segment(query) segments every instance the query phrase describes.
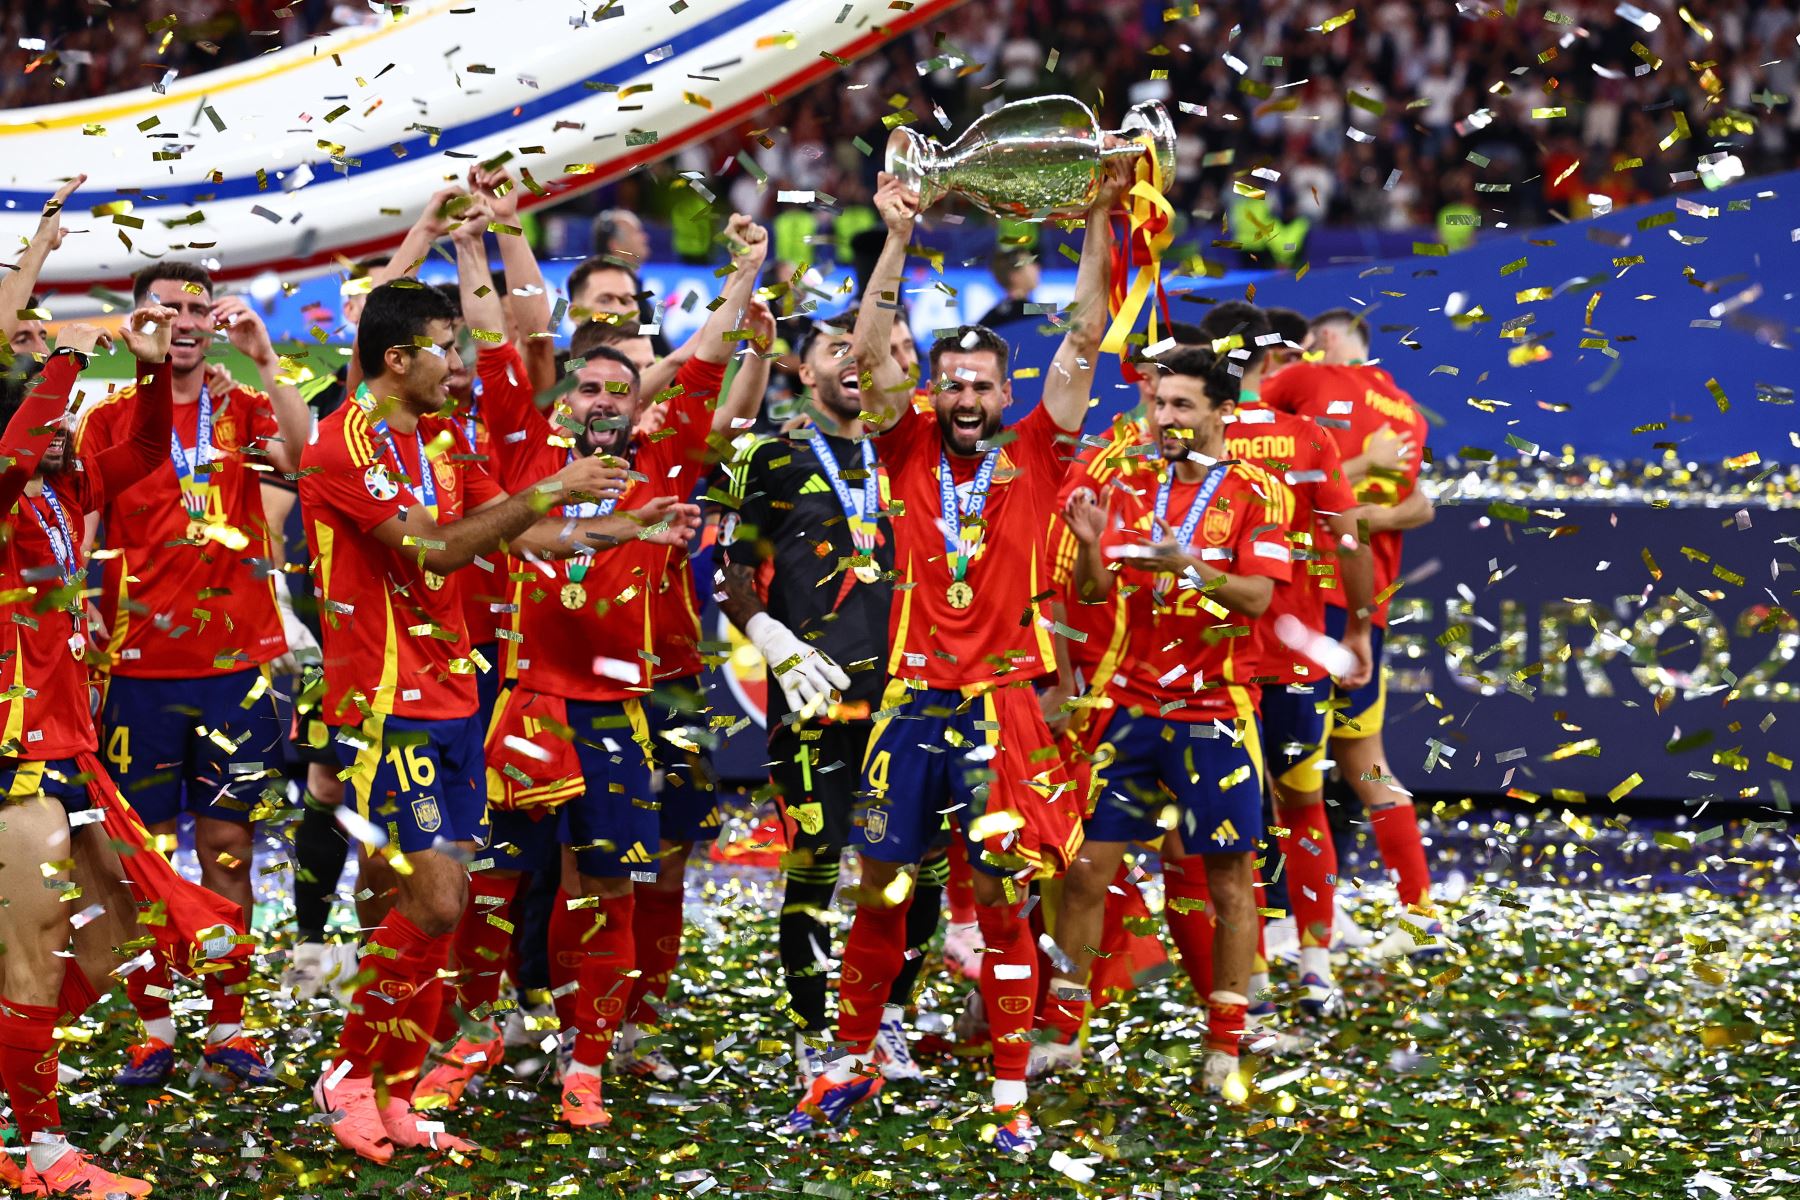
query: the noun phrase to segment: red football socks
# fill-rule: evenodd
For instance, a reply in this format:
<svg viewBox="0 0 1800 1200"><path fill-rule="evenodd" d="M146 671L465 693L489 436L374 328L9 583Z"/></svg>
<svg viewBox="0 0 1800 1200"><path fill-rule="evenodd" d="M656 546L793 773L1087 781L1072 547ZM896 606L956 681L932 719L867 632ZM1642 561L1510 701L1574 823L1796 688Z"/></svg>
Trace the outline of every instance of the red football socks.
<svg viewBox="0 0 1800 1200"><path fill-rule="evenodd" d="M576 1029L576 994L571 985L578 984L578 974L582 960L581 939L590 924L582 915L588 910L570 910L569 905L572 897L560 887L555 894L547 926L547 971L559 1028L565 1030Z"/></svg>
<svg viewBox="0 0 1800 1200"><path fill-rule="evenodd" d="M977 916L987 953L983 955L980 990L993 1038L993 1060L996 1079L1023 1081L1029 1058L1037 988L1037 951L1026 921L1020 916L1017 906L977 906Z"/></svg>
<svg viewBox="0 0 1800 1200"><path fill-rule="evenodd" d="M1193 855L1182 858L1164 860L1165 914L1172 938L1180 954L1183 965L1201 1001L1206 1002L1212 993L1214 917L1210 909L1210 895L1202 856Z"/></svg>
<svg viewBox="0 0 1800 1200"><path fill-rule="evenodd" d="M521 881L519 876L478 873L472 877L469 903L455 933L454 948L454 965L457 971L456 1004L464 1013L484 1017L498 999L513 934L509 913Z"/></svg>
<svg viewBox="0 0 1800 1200"><path fill-rule="evenodd" d="M4 1086L23 1145L30 1146L35 1133L60 1129L60 1114L56 1093L58 1081L57 1053L54 1032L59 1013L56 1007L20 1004L0 997L0 1085Z"/></svg>
<svg viewBox="0 0 1800 1200"><path fill-rule="evenodd" d="M950 922L954 924L972 924L978 921L972 869L969 863L966 842L961 838L953 838L950 843L948 856L949 876L945 892L947 898Z"/></svg>
<svg viewBox="0 0 1800 1200"><path fill-rule="evenodd" d="M1302 946L1331 946L1333 934L1335 879L1338 869L1338 861L1324 803L1319 801L1302 808L1282 809L1276 817L1289 832L1280 840L1287 876L1288 896Z"/></svg>
<svg viewBox="0 0 1800 1200"><path fill-rule="evenodd" d="M581 928L579 982L574 1013L577 1036L574 1052L575 1061L594 1068L604 1063L616 1029L624 1015L633 982L628 976L635 966L635 930L634 911L641 896L626 895L600 899L597 908L582 909L572 914Z"/></svg>
<svg viewBox="0 0 1800 1200"><path fill-rule="evenodd" d="M171 1002L172 980L168 960L159 947L151 947L150 952L152 960L149 966L129 971L124 976L127 995L133 1008L143 1022L172 1018Z"/></svg>
<svg viewBox="0 0 1800 1200"><path fill-rule="evenodd" d="M430 981L439 962L430 961L434 947L447 950L449 938L431 938L397 909L391 910L370 937L359 962L359 972L368 976L353 998L340 1037L340 1051L350 1064L349 1077L369 1078L378 1063L391 1072L399 1048L389 1045L402 1029L421 987Z"/></svg>
<svg viewBox="0 0 1800 1200"><path fill-rule="evenodd" d="M244 1020L246 989L250 976L250 965L247 959L240 959L221 970L209 971L202 976L204 991L210 1001L209 1022L213 1025L242 1025Z"/></svg>
<svg viewBox="0 0 1800 1200"><path fill-rule="evenodd" d="M1208 1028L1205 1041L1207 1048L1238 1056L1246 1023L1247 1006L1242 997L1232 997L1225 993L1217 993L1208 997Z"/></svg>
<svg viewBox="0 0 1800 1200"><path fill-rule="evenodd" d="M1415 809L1411 803L1370 810L1368 815L1378 848L1384 863L1396 880L1400 901L1408 907L1419 908L1429 907L1430 876Z"/></svg>
<svg viewBox="0 0 1800 1200"><path fill-rule="evenodd" d="M850 1053L867 1054L879 1028L883 1009L906 952L905 926L909 902L884 908L867 903L858 905L844 949L839 987L838 1038Z"/></svg>
<svg viewBox="0 0 1800 1200"><path fill-rule="evenodd" d="M646 887L637 889L634 922L635 952L639 977L634 981L628 1003L628 1020L635 1024L659 1024L659 1014L646 997L664 998L669 990L670 976L679 960L682 934L684 890L660 891Z"/></svg>
<svg viewBox="0 0 1800 1200"><path fill-rule="evenodd" d="M447 934L431 940L423 955L424 966L413 997L406 1007L404 1016L390 1038L383 1065L391 1095L410 1101L424 1062L432 1047L439 1039L436 1032L442 1015L450 1008L449 985L437 975L439 970L448 966L455 935Z"/></svg>

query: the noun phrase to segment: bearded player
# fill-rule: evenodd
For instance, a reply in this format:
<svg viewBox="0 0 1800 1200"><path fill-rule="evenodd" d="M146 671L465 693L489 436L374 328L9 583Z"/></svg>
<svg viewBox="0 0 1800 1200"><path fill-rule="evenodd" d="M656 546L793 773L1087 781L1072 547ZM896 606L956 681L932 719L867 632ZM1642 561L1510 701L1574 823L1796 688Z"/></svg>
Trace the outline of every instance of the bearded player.
<svg viewBox="0 0 1800 1200"><path fill-rule="evenodd" d="M656 638L651 594L674 570L687 570L684 549L640 540L601 556L575 556L550 568L533 567L522 596L515 686L506 696L488 739L494 761L507 761L527 800L559 803L554 821L529 812L507 817L506 835L496 840L493 867L502 874L562 864L564 891L551 915L549 935L553 964L565 953L576 958L576 992L566 1010L575 1037L562 1082L562 1120L581 1129L608 1124L600 1075L630 997L639 958L634 942L635 885L656 880L661 829L652 783L657 751L645 710L666 645ZM636 483L620 500L564 513L602 519L621 506L683 505L703 466L730 343L726 340L751 297L766 248L766 233L745 217L735 217L727 232L740 249L723 301L709 317L695 353L680 369L662 434L640 438L633 433L645 403L637 368L624 354L577 331L573 389L563 410L549 416L537 408L516 353L506 344L484 348L477 363L503 478L523 478L553 469L582 452L599 452L629 460ZM431 1086L461 1094L456 1079L435 1075ZM467 1054L460 1045L447 1068L467 1072ZM485 265L471 258L461 266L475 278ZM483 889L506 886L484 876ZM482 1053L498 1052L496 1036Z"/></svg>
<svg viewBox="0 0 1800 1200"><path fill-rule="evenodd" d="M540 517L551 504L616 497L624 472L595 456L578 456L507 497L443 409L453 377L464 371L454 344L452 307L439 291L404 281L373 289L361 314L356 351L366 382L351 400L323 421L303 457L301 496L322 608L326 691L322 704L367 843L405 861L397 872L398 902L371 934L335 1060L327 1063L312 1092L340 1144L377 1164L391 1160L397 1146L466 1152L470 1145L421 1120L409 1101L445 992L438 978L468 896L467 861L488 835L481 722L476 715L475 670L452 573L509 544L515 552L554 553L590 532Z"/></svg>
<svg viewBox="0 0 1800 1200"><path fill-rule="evenodd" d="M1113 158L1087 222L1069 328L1049 370L1040 404L1002 436L1002 412L1012 398L1007 343L985 327L967 326L938 339L930 349L931 411L911 407L912 384L900 376L887 352L900 275L918 211L918 197L885 175L876 198L888 235L858 317L854 347L895 503L895 564L902 588L890 618L889 682L862 772L868 801L859 833L863 874L840 981L838 1035L848 1051L812 1087L784 1124L791 1133L833 1124L881 1085L870 1061L885 1002L902 963L911 874L902 873L947 837L964 839L972 865L985 954L980 989L993 1035L992 1121L983 1131L1000 1153L1029 1152L1040 1136L1025 1107L1025 1077L1035 1005L1037 952L1020 908L1029 879L1064 866L1081 838L1073 795L1032 687L1052 662L1049 621L1037 608L1051 574L1042 554L1043 515L1053 505L1067 455L1082 426L1105 320L1111 207L1129 181L1124 161Z"/></svg>

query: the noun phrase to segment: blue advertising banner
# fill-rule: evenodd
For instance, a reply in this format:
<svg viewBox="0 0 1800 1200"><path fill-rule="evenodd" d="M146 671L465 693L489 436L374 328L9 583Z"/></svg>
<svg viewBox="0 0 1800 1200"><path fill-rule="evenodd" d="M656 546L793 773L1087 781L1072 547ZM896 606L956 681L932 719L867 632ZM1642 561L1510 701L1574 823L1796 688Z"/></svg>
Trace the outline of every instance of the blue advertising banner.
<svg viewBox="0 0 1800 1200"><path fill-rule="evenodd" d="M1386 659L1390 669L1385 738L1394 776L1413 791L1597 800L1604 797L1783 805L1800 734L1800 626L1782 605L1796 589L1800 515L1791 510L1567 504L1518 509L1464 503L1443 506L1434 523L1408 535L1403 570L1406 581L1394 599ZM704 626L732 656L711 682L719 729L729 731L715 757L724 778L751 782L765 777L762 664L713 610ZM711 566L697 559L704 582Z"/></svg>

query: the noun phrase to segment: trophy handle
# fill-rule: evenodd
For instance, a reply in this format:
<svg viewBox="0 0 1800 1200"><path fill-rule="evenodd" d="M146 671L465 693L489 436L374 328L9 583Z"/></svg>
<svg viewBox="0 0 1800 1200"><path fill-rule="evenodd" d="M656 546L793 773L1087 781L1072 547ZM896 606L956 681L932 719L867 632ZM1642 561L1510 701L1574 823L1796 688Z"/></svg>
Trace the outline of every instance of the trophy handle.
<svg viewBox="0 0 1800 1200"><path fill-rule="evenodd" d="M918 194L922 211L947 193L937 182L932 169L938 156L930 140L908 127L899 127L890 134L885 151L885 170L896 177L904 186Z"/></svg>
<svg viewBox="0 0 1800 1200"><path fill-rule="evenodd" d="M1176 136L1172 121L1166 108L1159 100L1149 100L1132 107L1128 112L1118 136L1134 139L1140 135L1148 135L1155 149L1157 172L1156 186L1158 191L1166 194L1173 185L1175 168ZM1131 152L1139 152L1140 147L1134 143Z"/></svg>

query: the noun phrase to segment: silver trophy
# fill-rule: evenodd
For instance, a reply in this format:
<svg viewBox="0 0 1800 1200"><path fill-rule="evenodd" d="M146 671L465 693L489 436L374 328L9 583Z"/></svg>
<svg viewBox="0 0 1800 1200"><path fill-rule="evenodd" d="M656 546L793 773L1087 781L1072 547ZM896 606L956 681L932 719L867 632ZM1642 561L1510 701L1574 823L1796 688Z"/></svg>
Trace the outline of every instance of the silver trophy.
<svg viewBox="0 0 1800 1200"><path fill-rule="evenodd" d="M1107 157L1137 156L1145 151L1138 135L1148 134L1155 148L1158 190L1167 192L1174 179L1175 133L1166 108L1154 99L1132 107L1117 137L1131 144L1110 147L1093 111L1074 96L1058 95L1009 103L981 117L948 147L907 127L894 130L886 147L886 170L919 194L921 207L928 207L949 194L961 195L994 216L1024 219L1070 219L1084 217L1099 191Z"/></svg>

